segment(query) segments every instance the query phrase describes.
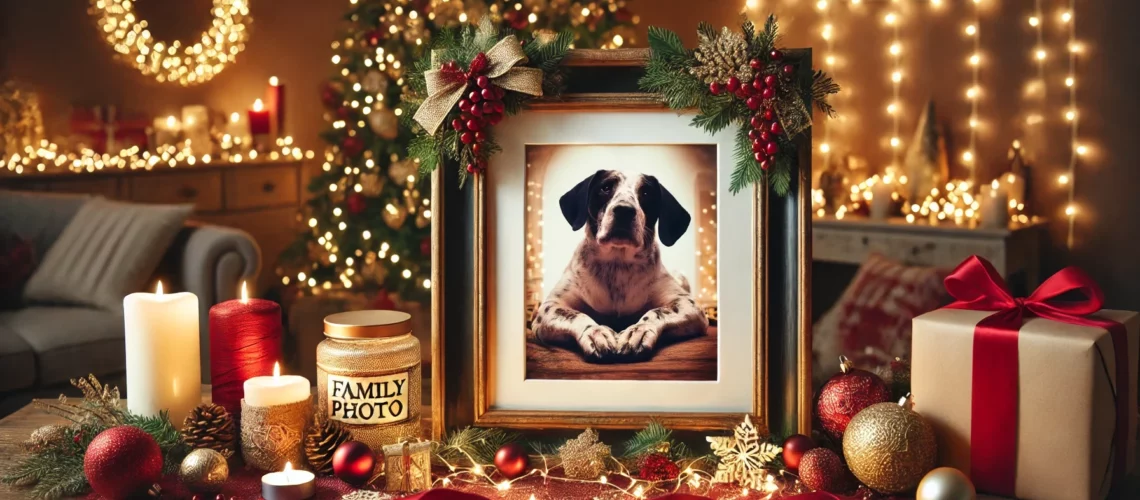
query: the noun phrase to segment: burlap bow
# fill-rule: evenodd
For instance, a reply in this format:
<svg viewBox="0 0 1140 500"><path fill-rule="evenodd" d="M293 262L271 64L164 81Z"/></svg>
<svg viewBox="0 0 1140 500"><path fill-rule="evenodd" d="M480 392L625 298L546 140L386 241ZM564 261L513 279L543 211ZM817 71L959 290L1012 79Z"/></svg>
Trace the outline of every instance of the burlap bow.
<svg viewBox="0 0 1140 500"><path fill-rule="evenodd" d="M487 64L486 71L482 74L491 79L492 83L504 89L523 93L533 96L542 96L543 71L535 68L515 66L528 60L515 35L510 35L501 40L485 53ZM454 107L462 97L468 85L467 79L458 79L441 69L426 71L425 76L428 96L414 115L414 119L430 134L434 134Z"/></svg>

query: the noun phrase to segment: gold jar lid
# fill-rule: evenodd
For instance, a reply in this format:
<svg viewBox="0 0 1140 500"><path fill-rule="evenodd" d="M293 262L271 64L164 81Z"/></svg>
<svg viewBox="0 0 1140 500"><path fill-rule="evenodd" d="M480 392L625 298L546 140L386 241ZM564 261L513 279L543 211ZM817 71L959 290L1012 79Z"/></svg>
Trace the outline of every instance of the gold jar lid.
<svg viewBox="0 0 1140 500"><path fill-rule="evenodd" d="M324 320L324 332L327 337L342 339L359 339L392 337L411 334L411 315L405 312L388 310L364 310L338 313L327 316Z"/></svg>

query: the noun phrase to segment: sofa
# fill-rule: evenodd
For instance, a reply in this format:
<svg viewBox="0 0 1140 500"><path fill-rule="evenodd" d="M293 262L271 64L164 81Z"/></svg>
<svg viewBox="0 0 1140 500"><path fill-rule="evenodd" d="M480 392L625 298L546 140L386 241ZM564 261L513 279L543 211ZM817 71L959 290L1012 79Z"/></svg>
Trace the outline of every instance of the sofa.
<svg viewBox="0 0 1140 500"><path fill-rule="evenodd" d="M125 368L124 326L121 312L86 306L44 303L28 304L9 304L0 311L0 393L49 386L90 374L104 376L123 372ZM259 248L249 235L241 231L223 227L186 222L166 250L149 284L160 278L167 290L194 292L200 301L200 350L203 378L209 378L208 313L209 306L235 297L243 280L255 281L261 260ZM0 190L0 233L14 234L31 243L37 262L42 262L45 254L84 204L91 200L91 196L15 192Z"/></svg>

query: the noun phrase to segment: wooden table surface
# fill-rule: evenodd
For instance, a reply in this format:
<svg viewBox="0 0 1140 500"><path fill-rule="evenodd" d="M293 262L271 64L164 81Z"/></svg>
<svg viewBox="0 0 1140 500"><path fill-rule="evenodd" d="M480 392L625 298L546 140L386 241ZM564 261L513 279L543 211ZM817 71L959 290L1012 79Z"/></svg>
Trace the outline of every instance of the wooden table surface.
<svg viewBox="0 0 1140 500"><path fill-rule="evenodd" d="M23 443L34 429L52 423L64 423L63 419L54 416L29 404L29 405L0 420L0 471L4 470L24 456L25 452ZM1124 484L1114 490L1108 500L1132 500L1140 498L1140 464L1127 479ZM8 499L27 498L20 490L0 484L0 499ZM425 407L422 413L425 432L430 432L430 411ZM211 394L209 385L203 387L203 401L210 401ZM979 495L978 499L992 499L996 500L1000 498L987 495ZM1137 452L1140 457L1140 446L1137 446Z"/></svg>

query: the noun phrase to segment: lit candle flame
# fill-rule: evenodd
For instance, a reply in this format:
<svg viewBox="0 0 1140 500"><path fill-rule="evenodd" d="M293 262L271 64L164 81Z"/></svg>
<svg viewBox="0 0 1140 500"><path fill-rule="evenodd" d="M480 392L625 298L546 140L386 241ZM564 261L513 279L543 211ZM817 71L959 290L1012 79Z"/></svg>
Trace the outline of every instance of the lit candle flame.
<svg viewBox="0 0 1140 500"><path fill-rule="evenodd" d="M293 470L293 468L291 464L291 462L287 461L284 467L283 472L287 473Z"/></svg>
<svg viewBox="0 0 1140 500"><path fill-rule="evenodd" d="M261 99L256 99L253 105L253 110L257 112L261 112L263 110L264 106L264 105Z"/></svg>
<svg viewBox="0 0 1140 500"><path fill-rule="evenodd" d="M273 377L276 379L280 377L280 367L279 362L275 362L273 373Z"/></svg>
<svg viewBox="0 0 1140 500"><path fill-rule="evenodd" d="M232 123L236 123L239 121L240 117L239 113L236 112L232 112L230 116L230 120Z"/></svg>
<svg viewBox="0 0 1140 500"><path fill-rule="evenodd" d="M270 85L275 87L279 85L279 81L277 77L275 76L271 76L269 80Z"/></svg>
<svg viewBox="0 0 1140 500"><path fill-rule="evenodd" d="M247 283L243 280L241 288L241 295L240 302L244 304L248 303L249 298L248 293L247 287Z"/></svg>
<svg viewBox="0 0 1140 500"><path fill-rule="evenodd" d="M1000 185L999 181L995 179L995 180L992 181L991 185L992 189L996 190L999 189Z"/></svg>
<svg viewBox="0 0 1140 500"><path fill-rule="evenodd" d="M176 118L172 115L168 116L166 120L166 124L168 128L173 128L176 126L177 122Z"/></svg>
<svg viewBox="0 0 1140 500"><path fill-rule="evenodd" d="M156 295L163 295L163 289L162 282L158 280L156 288Z"/></svg>

